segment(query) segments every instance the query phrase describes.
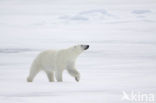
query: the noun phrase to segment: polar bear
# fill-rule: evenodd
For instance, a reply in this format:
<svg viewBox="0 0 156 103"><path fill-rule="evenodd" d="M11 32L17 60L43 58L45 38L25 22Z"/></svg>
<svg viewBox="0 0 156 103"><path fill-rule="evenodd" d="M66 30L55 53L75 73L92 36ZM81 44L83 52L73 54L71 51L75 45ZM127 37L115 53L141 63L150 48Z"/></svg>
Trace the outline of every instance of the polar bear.
<svg viewBox="0 0 156 103"><path fill-rule="evenodd" d="M83 51L88 49L89 47L89 45L77 45L69 48L56 51L57 50L47 50L42 52L36 57L31 66L29 75L27 79L28 82L32 82L34 78L37 74L38 72L42 70L46 73L49 80L49 82L54 82L54 74L58 82L62 82L63 81L62 76L63 71L66 70L67 70L70 75L74 77L77 82L80 80L80 74L75 67L75 63L77 58Z"/></svg>

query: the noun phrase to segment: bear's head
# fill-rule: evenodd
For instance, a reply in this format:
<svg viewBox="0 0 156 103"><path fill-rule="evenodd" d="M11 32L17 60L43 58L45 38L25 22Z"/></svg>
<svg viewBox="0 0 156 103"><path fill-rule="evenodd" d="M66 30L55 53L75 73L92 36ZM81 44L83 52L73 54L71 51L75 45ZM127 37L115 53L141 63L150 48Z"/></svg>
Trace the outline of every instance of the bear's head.
<svg viewBox="0 0 156 103"><path fill-rule="evenodd" d="M81 54L81 53L89 48L89 45L77 45L73 46L69 48L67 48L69 54L70 52L71 56L69 56L73 58L77 58L77 56Z"/></svg>
<svg viewBox="0 0 156 103"><path fill-rule="evenodd" d="M89 45L80 45L83 50L87 50L89 47Z"/></svg>
<svg viewBox="0 0 156 103"><path fill-rule="evenodd" d="M75 47L74 45L74 50L79 53L83 52L83 51L88 49L89 47L89 45L76 45Z"/></svg>

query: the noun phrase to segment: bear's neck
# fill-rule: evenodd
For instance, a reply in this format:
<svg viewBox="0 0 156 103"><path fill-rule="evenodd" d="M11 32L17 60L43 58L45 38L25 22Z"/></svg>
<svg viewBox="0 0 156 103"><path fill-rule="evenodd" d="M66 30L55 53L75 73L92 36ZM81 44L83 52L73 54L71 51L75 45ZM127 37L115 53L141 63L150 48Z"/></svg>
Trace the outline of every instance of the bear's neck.
<svg viewBox="0 0 156 103"><path fill-rule="evenodd" d="M67 53L69 57L70 58L76 60L77 58L81 53L73 50L73 48L69 48L71 49L67 49Z"/></svg>

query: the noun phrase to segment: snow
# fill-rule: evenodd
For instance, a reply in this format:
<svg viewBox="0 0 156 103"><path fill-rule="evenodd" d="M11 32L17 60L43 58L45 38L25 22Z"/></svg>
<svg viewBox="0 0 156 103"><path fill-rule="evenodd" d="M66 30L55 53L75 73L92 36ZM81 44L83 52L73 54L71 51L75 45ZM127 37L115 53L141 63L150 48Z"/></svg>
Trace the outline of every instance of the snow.
<svg viewBox="0 0 156 103"><path fill-rule="evenodd" d="M155 102L156 100L156 34L156 4L155 0L87 0L79 0L75 1L71 0L14 0L1 0L0 3L0 103L63 103L110 103L128 103L131 101L125 100L121 100L123 91L127 91L129 92L134 91L144 93L151 93L155 95ZM33 83L27 83L26 78L28 75L30 65L37 54L42 51L49 48L56 49L65 48L77 44L89 44L90 46L89 50L84 52L79 58L76 65L81 74L80 82L76 82L66 71L63 76L64 82L60 83L57 82L49 83L46 75L42 72L38 74Z"/></svg>

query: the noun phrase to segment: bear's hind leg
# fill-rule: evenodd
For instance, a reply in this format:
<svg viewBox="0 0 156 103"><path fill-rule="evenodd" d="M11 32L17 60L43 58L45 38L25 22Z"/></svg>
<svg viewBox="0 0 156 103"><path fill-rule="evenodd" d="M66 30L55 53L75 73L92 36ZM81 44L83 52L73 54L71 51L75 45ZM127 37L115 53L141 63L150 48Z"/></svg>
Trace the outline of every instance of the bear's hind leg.
<svg viewBox="0 0 156 103"><path fill-rule="evenodd" d="M54 82L54 73L52 72L46 71L47 76L49 80L49 82Z"/></svg>
<svg viewBox="0 0 156 103"><path fill-rule="evenodd" d="M59 83L60 82L64 81L62 79L62 72L64 71L56 71L55 77L56 75L56 79Z"/></svg>

